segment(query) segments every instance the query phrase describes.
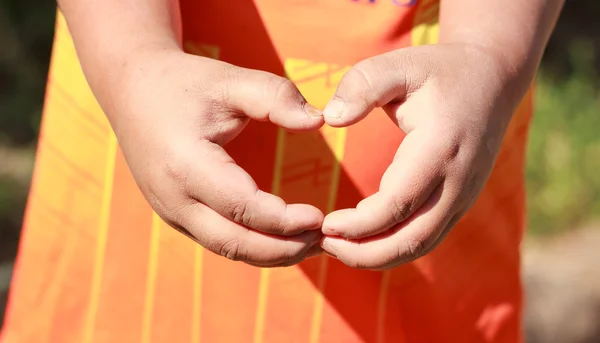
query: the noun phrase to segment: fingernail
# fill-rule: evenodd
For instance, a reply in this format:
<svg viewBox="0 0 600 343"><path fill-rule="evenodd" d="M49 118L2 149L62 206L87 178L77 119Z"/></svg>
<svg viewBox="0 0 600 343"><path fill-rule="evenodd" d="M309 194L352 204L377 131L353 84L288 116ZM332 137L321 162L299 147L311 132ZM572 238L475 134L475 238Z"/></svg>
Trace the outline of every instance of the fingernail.
<svg viewBox="0 0 600 343"><path fill-rule="evenodd" d="M342 117L345 106L344 102L341 99L337 98L332 98L325 108L323 112L324 116L333 119L339 119Z"/></svg>
<svg viewBox="0 0 600 343"><path fill-rule="evenodd" d="M323 234L331 236L339 236L339 235L334 229L323 227L322 230Z"/></svg>
<svg viewBox="0 0 600 343"><path fill-rule="evenodd" d="M315 118L319 117L323 117L323 113L319 110L313 106L307 103L304 106L305 111L309 117Z"/></svg>

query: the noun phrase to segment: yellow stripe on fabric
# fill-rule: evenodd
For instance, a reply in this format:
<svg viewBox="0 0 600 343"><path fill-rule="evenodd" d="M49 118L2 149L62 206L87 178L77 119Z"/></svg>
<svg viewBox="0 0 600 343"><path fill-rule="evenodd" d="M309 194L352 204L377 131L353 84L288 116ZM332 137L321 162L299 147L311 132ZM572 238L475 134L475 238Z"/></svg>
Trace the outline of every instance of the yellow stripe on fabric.
<svg viewBox="0 0 600 343"><path fill-rule="evenodd" d="M201 302L202 298L203 266L204 248L198 244L195 248L194 265L193 292L193 301L192 324L192 332L191 343L199 343L201 340L201 308L202 304Z"/></svg>
<svg viewBox="0 0 600 343"><path fill-rule="evenodd" d="M102 199L100 222L93 268L92 281L89 304L86 316L82 343L91 343L94 335L95 323L99 302L106 247L110 217L114 178L117 149L118 143L116 137L111 130L108 139L107 160L106 164L104 185Z"/></svg>
<svg viewBox="0 0 600 343"><path fill-rule="evenodd" d="M149 254L146 286L142 328L142 336L141 343L151 343L151 332L154 304L156 280L159 250L161 219L157 214L153 212Z"/></svg>
<svg viewBox="0 0 600 343"><path fill-rule="evenodd" d="M416 46L434 44L438 42L439 30L439 0L423 0L418 2L413 22L413 27L411 31L411 45Z"/></svg>
<svg viewBox="0 0 600 343"><path fill-rule="evenodd" d="M264 326L266 313L266 308L268 297L268 287L270 272L271 271L266 268L261 269L259 285L258 300L254 336L254 343L262 343L263 341ZM282 128L278 128L273 178L272 189L273 194L278 195L280 191L283 161L285 146L286 131Z"/></svg>
<svg viewBox="0 0 600 343"><path fill-rule="evenodd" d="M326 210L327 214L335 209L335 205L337 198L340 177L341 163L345 149L347 128L336 129L329 127L322 128L325 137L328 130L335 130L335 140L333 152L335 158L330 187L328 202ZM317 286L318 287L312 320L310 336L310 342L315 343L319 341L322 322L324 299L324 294L328 265L328 256L321 256Z"/></svg>
<svg viewBox="0 0 600 343"><path fill-rule="evenodd" d="M268 284L269 280L270 270L263 267L261 270L259 287L258 302L254 335L254 343L262 343L263 341L264 326L266 311L266 304L268 296Z"/></svg>

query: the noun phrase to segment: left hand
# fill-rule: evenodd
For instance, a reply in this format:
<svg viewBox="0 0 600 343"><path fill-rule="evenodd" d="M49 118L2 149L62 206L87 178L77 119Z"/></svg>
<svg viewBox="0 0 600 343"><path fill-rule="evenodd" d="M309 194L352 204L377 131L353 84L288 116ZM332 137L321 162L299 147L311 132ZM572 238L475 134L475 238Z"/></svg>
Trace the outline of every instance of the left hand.
<svg viewBox="0 0 600 343"><path fill-rule="evenodd" d="M336 211L326 216L323 225L324 238L321 244L325 251L352 267L378 270L391 268L422 256L437 246L450 230L470 208L484 186L492 170L510 119L528 85L528 80L519 81L502 57L488 50L469 44L443 44L402 49L361 61L345 74L334 96L324 111L326 123L335 127L345 127L360 121L376 107L381 107L406 135L399 148L392 163L383 175L378 192L360 202L356 208Z"/></svg>

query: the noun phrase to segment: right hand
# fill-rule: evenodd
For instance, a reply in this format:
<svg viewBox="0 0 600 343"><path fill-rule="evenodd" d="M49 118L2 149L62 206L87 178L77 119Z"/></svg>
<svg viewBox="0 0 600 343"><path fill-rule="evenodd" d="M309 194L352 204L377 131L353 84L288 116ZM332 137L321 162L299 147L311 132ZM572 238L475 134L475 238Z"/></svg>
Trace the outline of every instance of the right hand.
<svg viewBox="0 0 600 343"><path fill-rule="evenodd" d="M128 164L140 189L157 214L171 226L185 233L207 249L233 260L240 260L256 266L269 267L292 265L311 255L320 253L319 242L323 213L315 207L304 204L286 204L281 198L260 190L249 174L236 164L222 146L236 137L250 120L269 121L291 131L317 130L324 122L320 111L308 104L293 83L281 77L265 72L241 68L219 61L186 54L180 51L161 51L140 58L108 93L103 104Z"/></svg>

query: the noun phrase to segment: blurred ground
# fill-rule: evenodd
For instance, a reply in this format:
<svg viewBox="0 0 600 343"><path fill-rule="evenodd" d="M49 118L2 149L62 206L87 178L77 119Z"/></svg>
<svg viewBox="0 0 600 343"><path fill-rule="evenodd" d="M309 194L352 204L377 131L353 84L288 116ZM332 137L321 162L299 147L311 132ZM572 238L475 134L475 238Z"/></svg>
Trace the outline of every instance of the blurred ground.
<svg viewBox="0 0 600 343"><path fill-rule="evenodd" d="M526 290L526 324L527 343L600 343L600 236L600 222L579 230L565 233L549 238L531 240L525 243L523 262L523 277Z"/></svg>
<svg viewBox="0 0 600 343"><path fill-rule="evenodd" d="M537 83L536 112L530 138L527 169L529 225L524 251L523 275L527 291L526 327L528 343L600 343L600 134L600 21L600 1L595 0L568 1L555 33L546 52ZM2 319L5 298L17 245L22 216L29 184L52 40L55 0L0 0L0 122L0 324Z"/></svg>

